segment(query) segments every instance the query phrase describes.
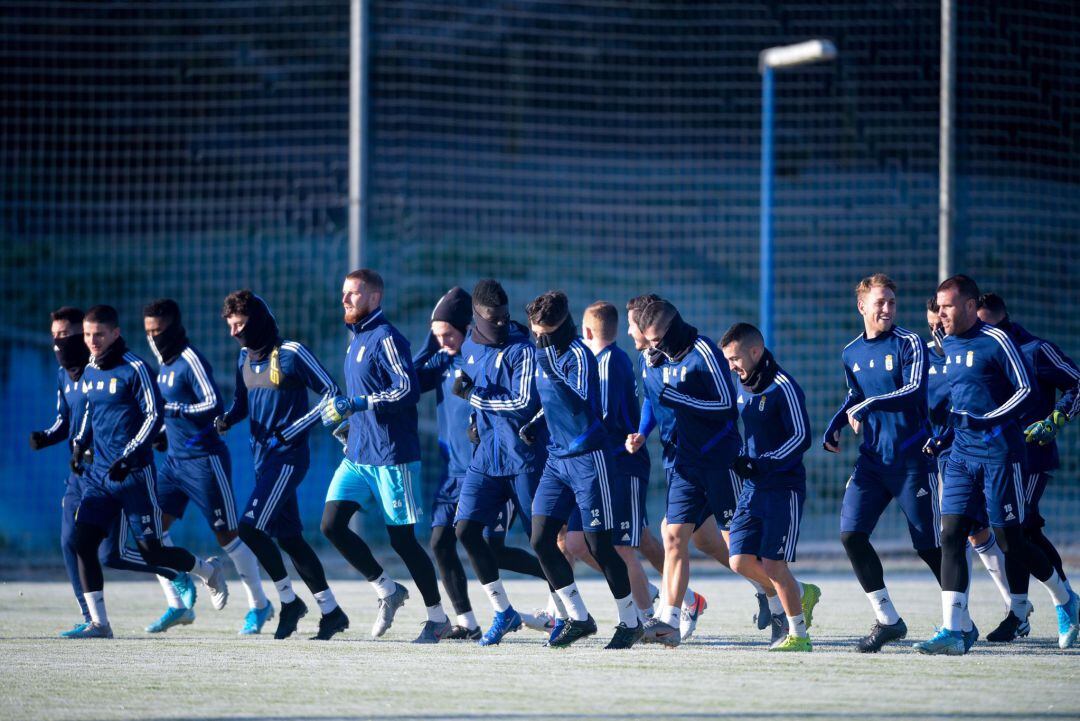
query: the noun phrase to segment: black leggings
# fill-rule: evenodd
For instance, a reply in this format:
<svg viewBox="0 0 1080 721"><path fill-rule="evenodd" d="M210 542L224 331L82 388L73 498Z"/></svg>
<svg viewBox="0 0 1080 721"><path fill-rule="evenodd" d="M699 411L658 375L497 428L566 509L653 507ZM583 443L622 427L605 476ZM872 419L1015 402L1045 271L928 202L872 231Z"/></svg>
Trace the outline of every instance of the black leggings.
<svg viewBox="0 0 1080 721"><path fill-rule="evenodd" d="M268 534L247 523L241 523L238 530L241 540L250 548L275 584L285 580L288 576L278 545L289 555L298 574L313 594L324 591L328 588L323 567L311 546L299 535L287 538L278 538L277 545Z"/></svg>
<svg viewBox="0 0 1080 721"><path fill-rule="evenodd" d="M997 542L1005 556L1006 572L1012 591L1014 579L1018 582L1029 574L1035 576L1038 581L1047 581L1056 570L1042 551L1028 540L1023 528L1016 526L1004 528L993 527ZM969 580L966 558L966 546L973 524L968 517L956 515L944 515L942 519L942 575L941 586L943 591L967 592Z"/></svg>
<svg viewBox="0 0 1080 721"><path fill-rule="evenodd" d="M1005 528L993 528L997 542L1005 556L1005 569L1011 594L1026 594L1029 588L1029 576L1033 576L1042 583L1049 580L1056 570L1054 565L1040 547L1031 541L1029 535L1022 527L1016 526Z"/></svg>
<svg viewBox="0 0 1080 721"><path fill-rule="evenodd" d="M531 541L550 585L555 589L564 588L574 582L573 569L557 545L558 535L565 521L545 516L533 516ZM618 600L631 594L629 578L625 563L615 550L610 529L593 533L588 531L584 533L586 545L602 570L612 595Z"/></svg>
<svg viewBox="0 0 1080 721"><path fill-rule="evenodd" d="M475 573L480 583L484 585L491 583L499 579L498 562L494 551L483 536L485 524L479 521L471 520L459 520L455 527L455 535L468 554Z"/></svg>
<svg viewBox="0 0 1080 721"><path fill-rule="evenodd" d="M449 597L455 613L460 615L470 612L472 609L467 590L467 581L464 568L456 550L457 542L454 528L449 526L437 526L432 529L430 546L442 580L443 586Z"/></svg>
<svg viewBox="0 0 1080 721"><path fill-rule="evenodd" d="M870 542L869 534L862 532L842 532L840 538L851 563L856 576L865 593L871 593L885 588L881 560ZM934 548L915 551L929 567L940 586L941 576L941 548Z"/></svg>
<svg viewBox="0 0 1080 721"><path fill-rule="evenodd" d="M84 593L97 592L103 589L104 582L99 550L101 544L108 535L106 531L94 525L76 521L75 530L75 545L80 577L83 587ZM140 553L147 564L187 572L193 570L195 563L195 557L182 547L163 546L157 538L141 538L137 541Z"/></svg>
<svg viewBox="0 0 1080 721"><path fill-rule="evenodd" d="M349 521L360 508L356 502L336 501L326 502L321 523L321 532L333 544L346 560L370 582L377 580L383 573L383 567L376 561L369 547L362 538L349 528Z"/></svg>
<svg viewBox="0 0 1080 721"><path fill-rule="evenodd" d="M1062 560L1058 551L1043 533L1040 526L1025 528L1025 534L1030 544L1039 549L1055 569L1064 581L1066 577ZM1027 594L1029 590L1029 584L1030 576L1023 564L1016 560L1010 562L1006 559L1006 573L1009 583L1011 594Z"/></svg>

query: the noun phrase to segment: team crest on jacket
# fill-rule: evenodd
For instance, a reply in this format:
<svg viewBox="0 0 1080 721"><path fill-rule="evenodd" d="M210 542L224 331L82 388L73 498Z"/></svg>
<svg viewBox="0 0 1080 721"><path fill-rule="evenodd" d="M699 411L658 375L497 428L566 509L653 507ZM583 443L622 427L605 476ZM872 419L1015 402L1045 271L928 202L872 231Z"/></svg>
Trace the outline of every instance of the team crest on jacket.
<svg viewBox="0 0 1080 721"><path fill-rule="evenodd" d="M358 351L356 358L356 363L360 363L362 360L366 350L366 346L362 345L361 346Z"/></svg>
<svg viewBox="0 0 1080 721"><path fill-rule="evenodd" d="M760 399L758 408L759 412L763 412L765 408L766 402L766 396L762 395Z"/></svg>
<svg viewBox="0 0 1080 721"><path fill-rule="evenodd" d="M893 357L890 353L885 356L885 367L887 371L892 371L894 366L893 361Z"/></svg>
<svg viewBox="0 0 1080 721"><path fill-rule="evenodd" d="M109 394L115 394L117 390L117 378L114 377L110 379L109 386Z"/></svg>
<svg viewBox="0 0 1080 721"><path fill-rule="evenodd" d="M967 352L966 359L965 363L967 367L973 367L974 351L969 349Z"/></svg>

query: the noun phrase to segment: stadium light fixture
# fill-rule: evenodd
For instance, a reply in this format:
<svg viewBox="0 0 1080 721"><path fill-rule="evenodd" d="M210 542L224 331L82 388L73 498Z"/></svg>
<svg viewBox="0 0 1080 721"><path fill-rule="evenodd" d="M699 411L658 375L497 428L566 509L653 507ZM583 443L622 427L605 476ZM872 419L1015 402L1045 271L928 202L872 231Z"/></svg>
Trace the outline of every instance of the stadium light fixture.
<svg viewBox="0 0 1080 721"><path fill-rule="evenodd" d="M761 194L760 207L760 297L761 331L767 344L772 341L773 301L773 240L772 217L774 162L773 144L774 108L774 71L809 64L833 60L837 55L837 49L830 40L816 39L796 44L767 48L759 54L759 71L762 76Z"/></svg>

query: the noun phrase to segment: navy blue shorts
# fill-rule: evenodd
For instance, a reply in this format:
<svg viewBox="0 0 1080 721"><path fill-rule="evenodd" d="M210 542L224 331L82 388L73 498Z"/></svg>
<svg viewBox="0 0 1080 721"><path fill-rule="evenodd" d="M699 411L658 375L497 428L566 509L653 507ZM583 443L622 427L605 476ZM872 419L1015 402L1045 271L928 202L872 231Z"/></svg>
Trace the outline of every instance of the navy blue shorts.
<svg viewBox="0 0 1080 721"><path fill-rule="evenodd" d="M929 550L940 546L940 514L939 481L937 471L918 468L887 472L857 463L845 489L842 505L840 528L842 533L861 533L872 534L880 517L893 499L897 501L907 520L909 533L915 550Z"/></svg>
<svg viewBox="0 0 1080 721"><path fill-rule="evenodd" d="M1025 524L1027 515L1024 476L1021 462L992 462L965 457L952 453L946 463L942 483L941 513L949 515L963 515L977 521L985 516L991 526L1000 528Z"/></svg>
<svg viewBox="0 0 1080 721"><path fill-rule="evenodd" d="M666 469L668 487L666 519L669 524L684 524L693 523L697 529L711 516L715 516L720 530L728 530L735 513L742 486L742 480L728 468L702 467L677 464Z"/></svg>
<svg viewBox="0 0 1080 721"><path fill-rule="evenodd" d="M1041 528L1045 526L1045 520L1041 515L1039 509L1040 502L1047 486L1052 477L1049 472L1027 473L1025 480L1025 498L1027 503L1025 526L1033 528Z"/></svg>
<svg viewBox="0 0 1080 721"><path fill-rule="evenodd" d="M108 479L107 468L95 466L87 471L82 483L82 497L75 519L77 523L91 524L108 533L113 529L118 519L125 519L135 539L160 539L162 535L162 514L156 498L156 475L153 463L133 471L123 482L118 483Z"/></svg>
<svg viewBox="0 0 1080 721"><path fill-rule="evenodd" d="M594 532L615 529L614 502L612 495L611 473L612 467L610 455L601 449L566 458L559 458L549 455L540 478L532 504L532 514L549 517L566 522L576 510L580 514L585 532Z"/></svg>
<svg viewBox="0 0 1080 721"><path fill-rule="evenodd" d="M647 491L647 479L635 475L627 476L617 474L611 485L615 527L613 538L613 544L637 548L640 544L642 531L647 525L646 503ZM567 531L583 531L582 517L580 513L571 513L567 523Z"/></svg>
<svg viewBox="0 0 1080 721"><path fill-rule="evenodd" d="M805 496L805 491L790 489L758 489L747 483L740 494L736 513L729 527L729 552L731 557L744 554L757 556L766 559L794 562L796 558L796 551Z"/></svg>
<svg viewBox="0 0 1080 721"><path fill-rule="evenodd" d="M272 536L280 538L291 538L301 535L302 529L297 496L297 488L304 478L309 465L307 460L265 458L255 469L255 485L240 520Z"/></svg>
<svg viewBox="0 0 1080 721"><path fill-rule="evenodd" d="M158 502L163 512L177 518L182 518L189 501L194 502L204 516L213 531L234 531L237 527L236 509L231 480L231 459L228 451L195 458L178 459L168 455L158 476Z"/></svg>
<svg viewBox="0 0 1080 721"><path fill-rule="evenodd" d="M454 527L461 487L464 482L464 477L446 478L440 485L431 507L432 527ZM485 527L484 533L485 539L494 536L504 536L518 515L518 501L516 495L505 503L504 508L498 512L494 520Z"/></svg>
<svg viewBox="0 0 1080 721"><path fill-rule="evenodd" d="M478 521L486 525L485 533L489 534L500 525L500 518L504 519L503 528L507 528L512 519L507 517L508 509L516 509L527 535L531 535L531 515L524 509L530 509L538 480L536 472L531 470L512 476L489 476L470 467L462 481L456 509L452 517L452 525L462 520ZM445 514L449 509L438 511L439 515ZM433 519L437 512L433 507Z"/></svg>

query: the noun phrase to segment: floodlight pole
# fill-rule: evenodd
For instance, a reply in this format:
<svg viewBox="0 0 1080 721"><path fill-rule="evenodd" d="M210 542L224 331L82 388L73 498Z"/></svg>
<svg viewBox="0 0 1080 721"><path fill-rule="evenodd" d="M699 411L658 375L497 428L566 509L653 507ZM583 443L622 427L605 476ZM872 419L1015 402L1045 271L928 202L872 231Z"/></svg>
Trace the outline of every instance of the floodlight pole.
<svg viewBox="0 0 1080 721"><path fill-rule="evenodd" d="M943 281L952 275L955 262L955 246L953 234L953 192L954 188L953 135L955 68L954 44L956 20L956 10L952 0L941 0L941 38L939 120L939 226L938 281Z"/></svg>
<svg viewBox="0 0 1080 721"><path fill-rule="evenodd" d="M350 75L349 118L348 215L348 273L361 267L363 246L366 227L367 173L367 121L368 91L366 55L367 47L367 0L350 0Z"/></svg>
<svg viewBox="0 0 1080 721"><path fill-rule="evenodd" d="M762 76L762 121L760 199L760 246L759 267L760 279L759 292L761 331L767 345L772 341L773 311L773 239L772 216L774 171L774 70L835 59L837 52L835 46L829 40L812 40L792 45L771 47L761 52L759 58L759 71Z"/></svg>

